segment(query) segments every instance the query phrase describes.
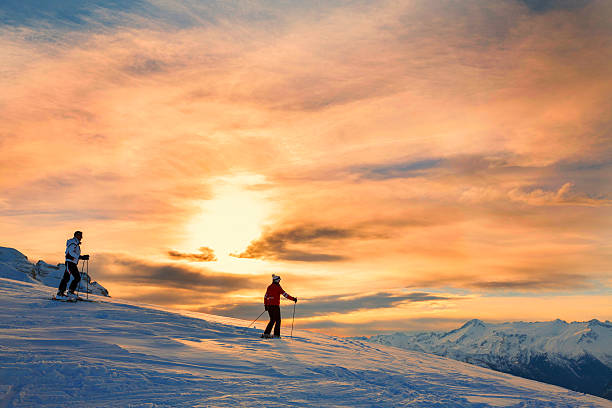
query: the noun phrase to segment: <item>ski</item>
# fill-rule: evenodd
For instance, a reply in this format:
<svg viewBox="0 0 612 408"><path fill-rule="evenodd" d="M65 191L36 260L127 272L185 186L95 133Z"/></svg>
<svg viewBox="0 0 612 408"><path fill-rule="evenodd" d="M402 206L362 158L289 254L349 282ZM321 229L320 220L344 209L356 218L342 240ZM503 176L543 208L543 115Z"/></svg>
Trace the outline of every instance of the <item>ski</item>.
<svg viewBox="0 0 612 408"><path fill-rule="evenodd" d="M64 302L71 303L76 303L78 299L74 298L67 298L69 297L63 298L59 298L55 296L49 298L54 301Z"/></svg>
<svg viewBox="0 0 612 408"><path fill-rule="evenodd" d="M78 297L76 298L58 298L54 295L51 299L51 300L63 302L73 303L80 302L88 302L97 303L98 301L96 300Z"/></svg>

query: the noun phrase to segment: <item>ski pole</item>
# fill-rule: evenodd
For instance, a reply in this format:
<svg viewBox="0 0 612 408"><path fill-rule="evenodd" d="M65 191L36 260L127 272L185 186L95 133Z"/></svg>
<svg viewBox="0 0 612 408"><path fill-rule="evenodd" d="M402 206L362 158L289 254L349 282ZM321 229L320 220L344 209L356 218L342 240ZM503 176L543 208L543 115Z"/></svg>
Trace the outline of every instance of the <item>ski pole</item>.
<svg viewBox="0 0 612 408"><path fill-rule="evenodd" d="M251 327L250 326L256 322L265 312L267 310L264 310L256 319L247 326L247 329Z"/></svg>
<svg viewBox="0 0 612 408"><path fill-rule="evenodd" d="M87 266L86 270L87 276L87 286L86 297L88 301L89 288L88 287L90 278L88 270L88 263L89 259L86 260Z"/></svg>
<svg viewBox="0 0 612 408"><path fill-rule="evenodd" d="M290 337L292 340L292 336L294 324L295 313L296 303L298 302L294 302L293 314L292 323L291 333Z"/></svg>
<svg viewBox="0 0 612 408"><path fill-rule="evenodd" d="M80 279L79 282L77 286L77 299L79 296L81 284ZM81 279L82 278L84 267L85 261L84 263L83 261L81 270L80 275Z"/></svg>

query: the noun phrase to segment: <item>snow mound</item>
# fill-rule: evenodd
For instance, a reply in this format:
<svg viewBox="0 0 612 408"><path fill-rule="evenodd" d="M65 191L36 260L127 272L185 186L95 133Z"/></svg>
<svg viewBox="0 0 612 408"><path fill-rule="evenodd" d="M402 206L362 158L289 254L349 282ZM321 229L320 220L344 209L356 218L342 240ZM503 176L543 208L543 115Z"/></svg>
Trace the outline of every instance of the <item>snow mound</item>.
<svg viewBox="0 0 612 408"><path fill-rule="evenodd" d="M98 303L64 303L49 300L51 289L41 285L0 278L0 405L8 407L83 407L173 407L177 406L246 407L316 406L321 407L499 407L612 407L610 401L436 356L351 339L331 337L295 329L292 340L286 326L281 339L267 340L258 338L263 324L258 321L257 328L245 328L251 322L197 313L180 312L96 296Z"/></svg>
<svg viewBox="0 0 612 408"><path fill-rule="evenodd" d="M0 247L0 277L24 282L37 283L52 287L57 288L65 270L65 264L51 265L39 260L35 265L29 262L28 258L20 252L12 248ZM91 280L90 276L82 272L78 290L83 293L90 292L88 293L104 296L109 296L108 290L98 283Z"/></svg>
<svg viewBox="0 0 612 408"><path fill-rule="evenodd" d="M34 266L29 262L27 257L15 249L11 248L0 247L0 276L11 279L26 282L35 282L35 273Z"/></svg>

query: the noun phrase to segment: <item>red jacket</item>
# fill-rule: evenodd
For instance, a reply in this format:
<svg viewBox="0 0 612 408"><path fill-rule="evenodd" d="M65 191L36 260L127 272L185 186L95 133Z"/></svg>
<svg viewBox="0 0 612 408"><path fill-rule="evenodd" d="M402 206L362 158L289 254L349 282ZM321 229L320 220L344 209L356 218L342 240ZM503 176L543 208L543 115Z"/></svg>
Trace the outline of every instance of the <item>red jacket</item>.
<svg viewBox="0 0 612 408"><path fill-rule="evenodd" d="M266 293L264 297L264 305L280 305L280 295L282 295L286 298L295 302L295 298L290 295L283 290L279 283L273 283L268 286Z"/></svg>

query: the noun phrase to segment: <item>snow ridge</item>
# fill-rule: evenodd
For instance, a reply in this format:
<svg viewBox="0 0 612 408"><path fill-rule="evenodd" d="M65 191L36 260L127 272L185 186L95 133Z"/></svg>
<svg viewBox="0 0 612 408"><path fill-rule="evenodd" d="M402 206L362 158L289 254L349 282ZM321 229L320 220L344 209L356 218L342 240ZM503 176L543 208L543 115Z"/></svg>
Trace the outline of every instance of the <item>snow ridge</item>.
<svg viewBox="0 0 612 408"><path fill-rule="evenodd" d="M65 270L65 264L51 265L40 260L35 264L30 263L27 257L16 249L4 247L0 247L0 277L31 283L36 283L52 287L57 288ZM109 296L108 290L97 282L91 280L90 276L82 272L78 290L81 293L87 293L105 296Z"/></svg>

